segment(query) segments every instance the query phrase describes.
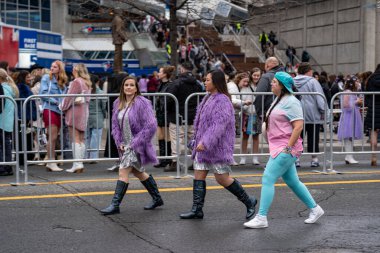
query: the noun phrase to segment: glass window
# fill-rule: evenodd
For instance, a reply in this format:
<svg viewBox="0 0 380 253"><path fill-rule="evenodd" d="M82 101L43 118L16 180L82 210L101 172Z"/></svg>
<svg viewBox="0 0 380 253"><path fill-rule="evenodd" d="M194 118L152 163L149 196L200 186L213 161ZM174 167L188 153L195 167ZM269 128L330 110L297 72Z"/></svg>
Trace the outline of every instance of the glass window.
<svg viewBox="0 0 380 253"><path fill-rule="evenodd" d="M50 10L46 10L42 9L42 22L49 22L50 24Z"/></svg>
<svg viewBox="0 0 380 253"><path fill-rule="evenodd" d="M30 21L33 22L37 22L41 21L41 17L39 13L30 13Z"/></svg>
<svg viewBox="0 0 380 253"><path fill-rule="evenodd" d="M8 24L17 25L17 20L15 19L7 19L6 21Z"/></svg>
<svg viewBox="0 0 380 253"><path fill-rule="evenodd" d="M107 58L110 59L114 59L114 51L110 51ZM124 57L123 56L123 58L124 58Z"/></svg>
<svg viewBox="0 0 380 253"><path fill-rule="evenodd" d="M97 54L96 59L107 59L107 56L109 52L107 51L99 51L98 56Z"/></svg>
<svg viewBox="0 0 380 253"><path fill-rule="evenodd" d="M34 22L30 21L30 27L33 28L40 29L40 22Z"/></svg>
<svg viewBox="0 0 380 253"><path fill-rule="evenodd" d="M29 13L27 12L21 12L17 13L19 14L19 19L26 20L30 19L29 18Z"/></svg>
<svg viewBox="0 0 380 253"><path fill-rule="evenodd" d="M29 5L29 0L19 0L19 5L23 5L21 4L25 5Z"/></svg>
<svg viewBox="0 0 380 253"><path fill-rule="evenodd" d="M92 51L85 51L83 54L85 58L90 59L91 59L91 58L94 54L96 52Z"/></svg>
<svg viewBox="0 0 380 253"><path fill-rule="evenodd" d="M31 7L34 6L38 7L39 5L39 0L30 0L30 5Z"/></svg>
<svg viewBox="0 0 380 253"><path fill-rule="evenodd" d="M48 23L42 22L41 25L41 29L44 30L51 30L50 23Z"/></svg>
<svg viewBox="0 0 380 253"><path fill-rule="evenodd" d="M24 11L29 9L28 5L24 5L20 4L18 6L18 10L20 11Z"/></svg>
<svg viewBox="0 0 380 253"><path fill-rule="evenodd" d="M128 58L129 59L137 59L137 58L134 52L132 50L131 53Z"/></svg>
<svg viewBox="0 0 380 253"><path fill-rule="evenodd" d="M43 8L50 8L50 0L41 0L41 4Z"/></svg>
<svg viewBox="0 0 380 253"><path fill-rule="evenodd" d="M19 26L28 27L28 21L27 20L23 20L19 19L18 22L18 24Z"/></svg>
<svg viewBox="0 0 380 253"><path fill-rule="evenodd" d="M123 59L127 59L128 55L129 55L130 51L123 51L122 56Z"/></svg>
<svg viewBox="0 0 380 253"><path fill-rule="evenodd" d="M16 10L16 4L15 3L11 3L7 2L6 7L7 12L9 10Z"/></svg>

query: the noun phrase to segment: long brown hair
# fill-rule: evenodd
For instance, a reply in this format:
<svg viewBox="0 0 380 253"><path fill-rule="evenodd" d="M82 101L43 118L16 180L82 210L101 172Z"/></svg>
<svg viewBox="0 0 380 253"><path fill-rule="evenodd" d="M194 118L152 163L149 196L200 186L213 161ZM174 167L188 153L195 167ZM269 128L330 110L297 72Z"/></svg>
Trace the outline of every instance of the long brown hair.
<svg viewBox="0 0 380 253"><path fill-rule="evenodd" d="M65 67L63 62L58 60L57 60L52 63L52 64L54 63L58 65L59 69L59 70L57 81L58 85L61 89L65 89L64 88L68 80L68 78L65 71ZM50 71L49 76L51 81L53 78L53 73Z"/></svg>
<svg viewBox="0 0 380 253"><path fill-rule="evenodd" d="M218 92L224 94L231 100L231 95L229 94L226 82L225 75L222 71L218 70L214 70L208 73L209 75L210 73L213 85L214 85Z"/></svg>
<svg viewBox="0 0 380 253"><path fill-rule="evenodd" d="M0 83L3 82L7 83L12 89L14 93L16 98L20 97L19 96L19 91L17 86L12 78L8 75L7 71L1 68L0 69Z"/></svg>
<svg viewBox="0 0 380 253"><path fill-rule="evenodd" d="M141 95L141 93L139 87L137 83L137 79L135 77L131 76L128 76L123 79L122 84L120 89L119 100L119 108L117 109L121 110L124 108L127 103L127 99L125 94L124 91L124 83L128 80L134 80L134 84L135 84L137 90L129 105L129 106L133 104L136 97L140 95Z"/></svg>

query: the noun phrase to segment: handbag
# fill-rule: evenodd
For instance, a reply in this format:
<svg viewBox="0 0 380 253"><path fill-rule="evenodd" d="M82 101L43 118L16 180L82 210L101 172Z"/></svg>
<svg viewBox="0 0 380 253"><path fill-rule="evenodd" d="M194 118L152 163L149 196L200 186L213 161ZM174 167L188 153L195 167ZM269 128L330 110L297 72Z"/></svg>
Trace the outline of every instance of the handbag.
<svg viewBox="0 0 380 253"><path fill-rule="evenodd" d="M86 102L86 98L83 96L79 96L75 98L74 103L76 105L84 104ZM80 81L80 85L82 90L81 93L82 94L86 94L86 93L82 88L82 81Z"/></svg>
<svg viewBox="0 0 380 253"><path fill-rule="evenodd" d="M265 141L265 142L269 143L268 142L267 130L266 123L265 120L262 124L262 130L261 128L262 135Z"/></svg>

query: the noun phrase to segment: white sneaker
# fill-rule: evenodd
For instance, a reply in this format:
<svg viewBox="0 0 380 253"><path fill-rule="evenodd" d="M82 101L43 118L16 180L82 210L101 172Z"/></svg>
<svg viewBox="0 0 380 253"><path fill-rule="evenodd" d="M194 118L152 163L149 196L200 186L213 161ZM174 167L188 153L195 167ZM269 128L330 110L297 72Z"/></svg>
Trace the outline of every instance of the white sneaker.
<svg viewBox="0 0 380 253"><path fill-rule="evenodd" d="M312 208L311 209L309 216L309 218L304 221L307 224L311 224L315 223L324 213L324 211L318 204L316 207Z"/></svg>
<svg viewBox="0 0 380 253"><path fill-rule="evenodd" d="M253 157L253 159L252 163L255 165L260 165L260 162L259 162L257 157Z"/></svg>
<svg viewBox="0 0 380 253"><path fill-rule="evenodd" d="M248 228L266 228L268 227L268 223L267 218L266 216L256 215L255 218L249 221L244 223L244 226Z"/></svg>
<svg viewBox="0 0 380 253"><path fill-rule="evenodd" d="M240 163L238 164L242 165L245 165L246 163L246 159L247 158L243 157L240 159Z"/></svg>
<svg viewBox="0 0 380 253"><path fill-rule="evenodd" d="M116 164L112 166L113 167L107 168L107 170L112 172L120 170L119 169L119 164Z"/></svg>
<svg viewBox="0 0 380 253"><path fill-rule="evenodd" d="M234 166L237 166L239 164L234 160L232 164L230 165Z"/></svg>

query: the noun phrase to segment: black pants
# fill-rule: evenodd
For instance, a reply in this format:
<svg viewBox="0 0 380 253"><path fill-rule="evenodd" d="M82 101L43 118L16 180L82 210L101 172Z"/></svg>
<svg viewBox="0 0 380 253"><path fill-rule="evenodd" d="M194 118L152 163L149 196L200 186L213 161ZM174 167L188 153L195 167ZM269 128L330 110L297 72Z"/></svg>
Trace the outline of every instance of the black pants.
<svg viewBox="0 0 380 253"><path fill-rule="evenodd" d="M319 144L320 126L322 125L318 124L305 124L305 131L303 131L301 135L302 138L304 139L303 133L305 132L305 133L307 137L307 152L310 153L315 153L319 152Z"/></svg>
<svg viewBox="0 0 380 253"><path fill-rule="evenodd" d="M12 161L12 134L11 132L3 131L1 128L0 131L0 161L3 162L8 162ZM12 171L12 169L10 165L0 165L0 172L1 172L8 171L6 172Z"/></svg>

